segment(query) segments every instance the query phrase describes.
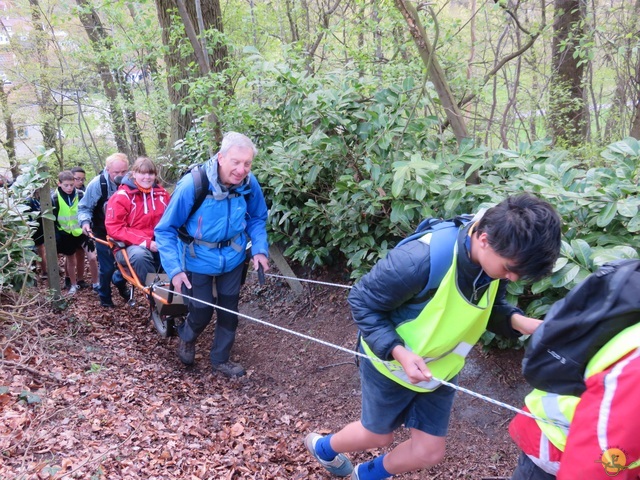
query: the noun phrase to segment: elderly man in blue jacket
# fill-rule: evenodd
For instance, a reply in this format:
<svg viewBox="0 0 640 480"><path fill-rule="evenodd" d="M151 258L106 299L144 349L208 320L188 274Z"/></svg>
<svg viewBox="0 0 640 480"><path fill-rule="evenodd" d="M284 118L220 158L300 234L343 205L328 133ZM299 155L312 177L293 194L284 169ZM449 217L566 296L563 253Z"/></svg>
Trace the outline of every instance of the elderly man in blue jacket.
<svg viewBox="0 0 640 480"><path fill-rule="evenodd" d="M251 252L254 268L268 270L268 245L266 229L267 207L260 185L250 171L257 149L248 137L234 131L224 135L219 152L203 165L208 187L207 196L198 208L192 212L196 199L196 169L179 181L164 215L154 230L162 265L175 289L199 300L188 300L188 314L185 322L178 327L178 356L185 365L194 364L196 339L211 321L215 304L227 310L217 309L217 318L210 358L213 369L229 377L239 377L246 373L241 364L229 360L238 323L237 312L246 245L251 240ZM217 300L212 292L215 285Z"/></svg>

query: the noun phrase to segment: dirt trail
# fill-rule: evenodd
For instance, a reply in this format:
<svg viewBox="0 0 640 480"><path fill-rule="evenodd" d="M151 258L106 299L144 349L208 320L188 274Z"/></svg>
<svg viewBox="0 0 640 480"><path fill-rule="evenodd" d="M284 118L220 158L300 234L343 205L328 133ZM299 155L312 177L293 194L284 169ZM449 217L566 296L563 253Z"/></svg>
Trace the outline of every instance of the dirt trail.
<svg viewBox="0 0 640 480"><path fill-rule="evenodd" d="M302 440L309 431L330 432L359 417L360 395L358 374L352 355L243 319L232 356L248 369L246 378L230 381L212 373L208 364L208 346L211 340L211 328L199 339L195 367L185 369L175 357L175 339L161 339L150 324L145 300L137 293L138 305L110 310L101 309L93 292L82 290L66 311L56 314L34 307L32 321L2 322L0 336L4 354L0 380L0 453L0 479L80 478L87 479L329 479L302 448ZM429 471L395 478L476 479L509 476L518 453L508 436L507 425L513 414L509 411L459 392L454 405L446 460ZM321 286L306 286L304 295L296 299L280 281L270 279L263 287L251 276L243 292L240 312L349 349L354 346L357 331L350 318L344 290ZM476 346L460 379L460 385L518 407L528 390L520 375L520 351L484 353ZM372 457L369 452L352 458L357 462ZM344 279L323 278L328 281L344 283Z"/></svg>

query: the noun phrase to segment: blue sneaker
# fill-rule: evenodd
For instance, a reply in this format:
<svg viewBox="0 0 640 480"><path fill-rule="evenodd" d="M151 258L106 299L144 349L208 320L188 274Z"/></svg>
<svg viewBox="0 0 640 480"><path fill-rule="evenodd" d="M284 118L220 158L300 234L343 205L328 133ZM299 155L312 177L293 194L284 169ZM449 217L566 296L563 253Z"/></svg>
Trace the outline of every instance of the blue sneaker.
<svg viewBox="0 0 640 480"><path fill-rule="evenodd" d="M326 461L319 458L316 452L315 446L317 442L322 436L316 433L309 433L305 439L304 443L306 448L323 467L331 474L340 477L347 477L352 473L353 469L352 463L350 461L344 454L338 454L332 461Z"/></svg>

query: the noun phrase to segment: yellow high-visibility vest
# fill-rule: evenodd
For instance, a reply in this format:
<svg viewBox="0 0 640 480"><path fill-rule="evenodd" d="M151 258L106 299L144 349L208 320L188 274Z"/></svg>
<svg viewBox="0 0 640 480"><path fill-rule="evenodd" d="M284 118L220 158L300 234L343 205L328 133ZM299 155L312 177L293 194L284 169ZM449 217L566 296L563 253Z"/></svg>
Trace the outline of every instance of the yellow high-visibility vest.
<svg viewBox="0 0 640 480"><path fill-rule="evenodd" d="M78 221L78 196L77 193L72 204L70 207L67 203L61 196L59 191L57 191L59 209L57 219L60 229L76 237L80 236L83 232Z"/></svg>
<svg viewBox="0 0 640 480"><path fill-rule="evenodd" d="M492 281L477 305L470 302L461 294L457 284L457 246L454 245L453 261L434 296L415 319L406 322L397 327L396 331L405 343L405 348L422 357L435 378L446 380L452 379L463 368L466 357L485 330L488 322L499 285L499 280ZM379 361L364 339L362 345L366 354L373 359L372 363L379 372L409 389L420 392L434 391L441 383L435 380L421 382L417 384L411 383L399 362L395 361L383 363Z"/></svg>

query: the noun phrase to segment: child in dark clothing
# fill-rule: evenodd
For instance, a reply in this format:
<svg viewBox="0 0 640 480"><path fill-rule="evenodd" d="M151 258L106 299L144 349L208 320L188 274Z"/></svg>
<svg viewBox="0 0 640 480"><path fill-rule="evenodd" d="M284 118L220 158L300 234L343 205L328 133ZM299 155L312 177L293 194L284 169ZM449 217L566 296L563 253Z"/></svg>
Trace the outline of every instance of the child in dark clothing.
<svg viewBox="0 0 640 480"><path fill-rule="evenodd" d="M47 267L44 246L44 238L43 223L41 213L41 208L39 195L39 191L35 191L33 196L28 198L27 200L30 210L28 211L30 218L38 224L36 229L32 235L32 238L34 242L36 252L41 260L39 261L40 275L42 279L47 279Z"/></svg>
<svg viewBox="0 0 640 480"><path fill-rule="evenodd" d="M82 196L82 192L76 190L74 183L74 177L71 171L62 171L58 176L58 188L52 194L53 213L55 218L57 252L66 256L65 268L70 281L69 295L74 295L78 289L78 281L76 271L76 252L81 249L87 238L83 233L78 221L78 204Z"/></svg>
<svg viewBox="0 0 640 480"><path fill-rule="evenodd" d="M88 288L92 286L96 293L99 286L98 268L97 255L93 241L91 240L84 244L83 249L76 251L76 270L78 281L79 288ZM76 191L81 193L81 199L85 191L86 172L82 167L77 166L70 169L73 174ZM84 281L85 257L88 261L89 270L91 277L92 285ZM65 287L69 289L70 280L67 276L65 279Z"/></svg>

